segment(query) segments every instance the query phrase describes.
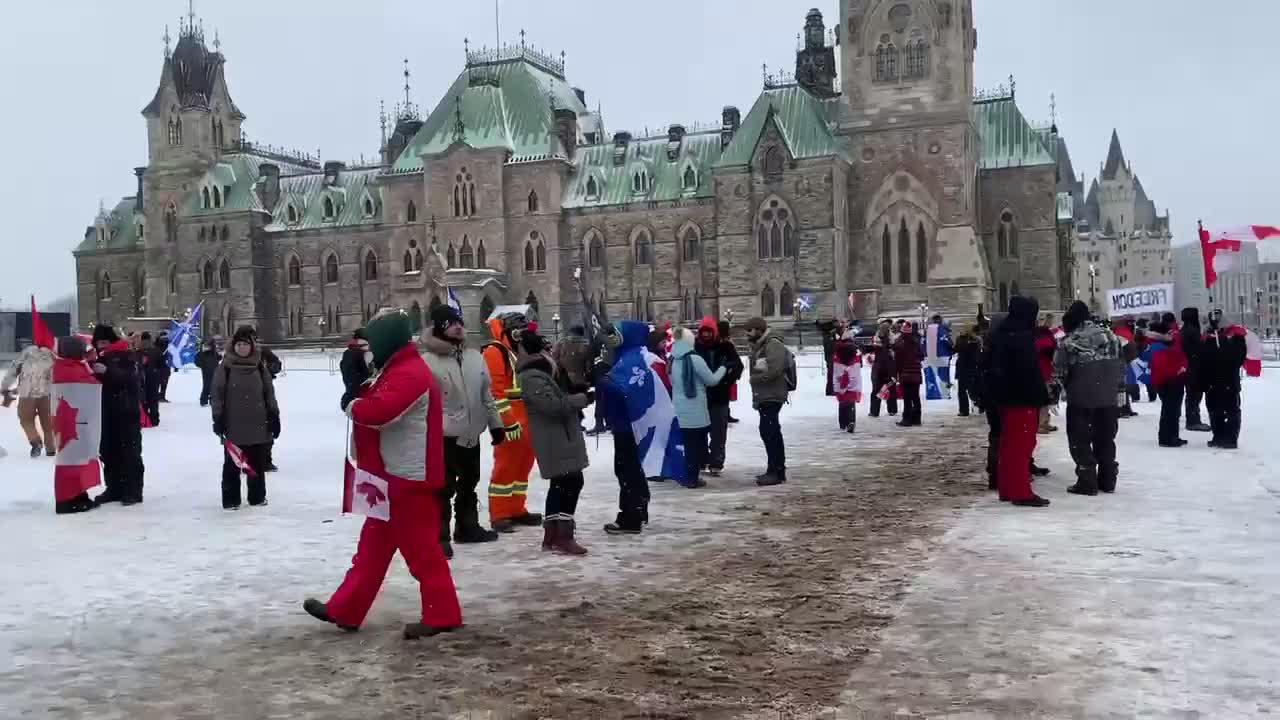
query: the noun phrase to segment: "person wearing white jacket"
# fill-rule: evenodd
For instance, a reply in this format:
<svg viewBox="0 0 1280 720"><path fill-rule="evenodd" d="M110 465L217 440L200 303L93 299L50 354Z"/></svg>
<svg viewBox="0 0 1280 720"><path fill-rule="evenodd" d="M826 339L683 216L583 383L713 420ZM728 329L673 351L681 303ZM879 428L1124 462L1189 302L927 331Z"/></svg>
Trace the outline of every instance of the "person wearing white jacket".
<svg viewBox="0 0 1280 720"><path fill-rule="evenodd" d="M18 401L17 410L19 421L31 447L30 456L37 459L43 452L50 456L55 455L56 447L53 439L50 388L54 355L52 350L32 344L23 350L0 381L0 391L6 406L10 403L15 384Z"/></svg>

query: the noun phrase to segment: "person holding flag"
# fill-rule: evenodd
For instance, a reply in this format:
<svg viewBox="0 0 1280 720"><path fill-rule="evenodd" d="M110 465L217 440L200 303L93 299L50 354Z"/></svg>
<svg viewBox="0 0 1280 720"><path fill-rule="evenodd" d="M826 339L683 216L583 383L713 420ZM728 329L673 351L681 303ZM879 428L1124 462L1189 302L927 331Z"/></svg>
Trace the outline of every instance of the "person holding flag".
<svg viewBox="0 0 1280 720"><path fill-rule="evenodd" d="M55 455L56 449L53 437L53 422L50 395L50 380L54 363L53 336L36 311L33 297L32 302L32 344L22 350L0 382L0 394L6 407L11 404L16 385L18 419L30 445L30 457L39 458L43 452L51 457Z"/></svg>
<svg viewBox="0 0 1280 720"><path fill-rule="evenodd" d="M247 477L248 501L251 506L267 505L265 476L269 469L268 446L281 433L280 416L272 379L262 360L252 328L246 326L237 329L233 336L231 348L214 374L210 399L214 432L222 440L224 447L224 461L222 473L222 507L227 510L238 510L241 504L240 479L242 471Z"/></svg>
<svg viewBox="0 0 1280 720"><path fill-rule="evenodd" d="M327 603L309 597L302 606L313 617L352 632L362 625L380 589L394 554L399 550L411 575L420 583L421 621L405 625L403 636L412 641L461 628L462 616L449 565L438 539L441 515L438 496L445 483L442 395L430 369L413 344L411 323L404 311L386 309L374 316L365 328L377 374L344 409L352 424L352 451L359 474L369 479L356 490L366 492L366 517L351 568Z"/></svg>
<svg viewBox="0 0 1280 720"><path fill-rule="evenodd" d="M488 321L493 340L484 346L481 353L490 377L492 394L504 425L505 441L494 447L494 461L489 484L489 510L492 528L500 532L512 532L517 525L537 527L542 525L543 519L540 514L528 512L526 505L528 481L535 459L530 439L527 435L528 419L517 371L517 351L521 335L530 327L523 314L508 313Z"/></svg>
<svg viewBox="0 0 1280 720"><path fill-rule="evenodd" d="M55 509L56 514L71 514L89 511L96 508L87 491L101 483L101 466L98 458L101 433L101 386L86 361L88 347L83 339L72 336L59 339L57 355L51 371L52 404L55 410L51 450L56 451L56 465L54 477Z"/></svg>
<svg viewBox="0 0 1280 720"><path fill-rule="evenodd" d="M106 489L94 501L99 505L115 502L128 506L142 503L145 467L142 456L141 411L141 374L135 353L112 326L101 324L94 329L92 340L98 356L91 366L93 373L102 384L101 399L102 430L100 452Z"/></svg>

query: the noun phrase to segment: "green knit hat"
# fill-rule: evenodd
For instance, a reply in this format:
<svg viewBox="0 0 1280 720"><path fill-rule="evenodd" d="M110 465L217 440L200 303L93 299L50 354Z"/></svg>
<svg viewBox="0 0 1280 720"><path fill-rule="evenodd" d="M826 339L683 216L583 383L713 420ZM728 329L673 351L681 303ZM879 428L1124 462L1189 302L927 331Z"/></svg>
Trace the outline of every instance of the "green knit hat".
<svg viewBox="0 0 1280 720"><path fill-rule="evenodd" d="M373 365L381 369L394 353L412 342L412 327L408 315L401 309L384 309L374 316L365 327L364 333L368 341L373 358Z"/></svg>

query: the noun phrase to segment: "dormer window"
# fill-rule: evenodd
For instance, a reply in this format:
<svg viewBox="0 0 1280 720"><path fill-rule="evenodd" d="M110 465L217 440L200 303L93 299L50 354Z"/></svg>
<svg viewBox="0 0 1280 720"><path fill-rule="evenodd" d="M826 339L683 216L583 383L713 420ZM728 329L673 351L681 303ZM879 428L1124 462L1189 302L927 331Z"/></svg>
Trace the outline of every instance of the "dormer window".
<svg viewBox="0 0 1280 720"><path fill-rule="evenodd" d="M589 177L586 184L585 193L586 199L591 200L597 200L599 197L599 186L595 178L596 177Z"/></svg>
<svg viewBox="0 0 1280 720"><path fill-rule="evenodd" d="M374 216L375 208L372 198L367 195L363 199L362 207L364 218L370 218Z"/></svg>
<svg viewBox="0 0 1280 720"><path fill-rule="evenodd" d="M213 208L221 208L222 204L222 196L221 192L219 188L215 186L213 189L212 198L213 196Z"/></svg>
<svg viewBox="0 0 1280 720"><path fill-rule="evenodd" d="M684 191L689 192L695 191L698 185L697 176L697 171L690 165L686 167L682 176L682 187Z"/></svg>
<svg viewBox="0 0 1280 720"><path fill-rule="evenodd" d="M211 207L211 197L209 187L204 187L201 192L201 205L202 209L207 209Z"/></svg>
<svg viewBox="0 0 1280 720"><path fill-rule="evenodd" d="M325 221L330 222L335 219L335 205L331 197L325 197L323 200L323 217Z"/></svg>
<svg viewBox="0 0 1280 720"><path fill-rule="evenodd" d="M632 177L632 192L635 194L644 194L648 192L649 186L649 180L647 170L640 169L633 172Z"/></svg>
<svg viewBox="0 0 1280 720"><path fill-rule="evenodd" d="M299 222L299 214L297 208L292 203L288 203L286 211L287 224L294 225Z"/></svg>

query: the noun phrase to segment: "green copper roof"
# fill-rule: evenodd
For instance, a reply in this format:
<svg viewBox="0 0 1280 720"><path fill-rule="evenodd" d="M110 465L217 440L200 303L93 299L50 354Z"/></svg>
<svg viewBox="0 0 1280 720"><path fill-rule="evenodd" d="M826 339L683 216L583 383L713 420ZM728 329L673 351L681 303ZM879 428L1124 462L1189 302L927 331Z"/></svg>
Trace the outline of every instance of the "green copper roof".
<svg viewBox="0 0 1280 720"><path fill-rule="evenodd" d="M710 197L713 192L711 169L721 154L719 131L685 134L675 160L668 159L668 136L628 141L620 164L615 162L615 146L613 142L578 148L574 160L576 171L566 188L562 204L564 208L621 205L636 202L670 200L686 197ZM692 169L694 183L690 189L685 187L685 169ZM637 172L643 176L639 192L635 180ZM595 194L588 193L594 183Z"/></svg>
<svg viewBox="0 0 1280 720"><path fill-rule="evenodd" d="M457 78L425 121L423 126L393 165L392 172L412 172L422 169L421 155L442 153L456 141L459 116L462 122L462 141L476 149L503 148L511 151L513 160L532 159L564 153L556 138L552 107L574 110L581 118L590 114L564 79L528 61L517 58L467 68Z"/></svg>
<svg viewBox="0 0 1280 720"><path fill-rule="evenodd" d="M973 107L974 123L979 134L981 153L978 166L983 170L992 169L1056 164L1056 160L1045 145L1041 133L1031 127L1017 107L1012 96L998 99L977 101Z"/></svg>
<svg viewBox="0 0 1280 720"><path fill-rule="evenodd" d="M757 143L765 127L766 119L772 114L793 157L797 159L834 156L848 159L847 154L830 129L836 119L835 114L838 110L838 98L819 100L798 85L765 90L743 120L739 129L716 165L720 167L747 165L752 161Z"/></svg>
<svg viewBox="0 0 1280 720"><path fill-rule="evenodd" d="M381 172L381 167L340 170L335 184L325 185L323 172L312 172L302 175L281 177L281 199L271 211L272 219L266 230L275 232L362 225L376 225L382 221L382 204L379 189L375 183ZM324 201L327 197L333 206L333 215L326 218ZM294 207L295 219L292 223L289 216L289 206ZM365 198L370 202L371 208L365 208Z"/></svg>
<svg viewBox="0 0 1280 720"><path fill-rule="evenodd" d="M121 250L134 249L140 244L137 229L141 215L135 213L136 198L127 197L122 199L110 211L106 211L99 215L99 219L104 220L105 244L99 245L96 228L99 223L95 222L95 231L77 246L76 252L102 250Z"/></svg>
<svg viewBox="0 0 1280 720"><path fill-rule="evenodd" d="M185 218L202 216L227 212L255 210L271 211L262 207L255 190L260 174L261 165L269 163L278 166L282 175L316 173L314 168L248 152L226 154L204 174L193 186L193 190L184 201L180 215ZM222 207L202 208L202 190L209 186L211 194L215 185L222 193L229 187L230 191L222 197Z"/></svg>

